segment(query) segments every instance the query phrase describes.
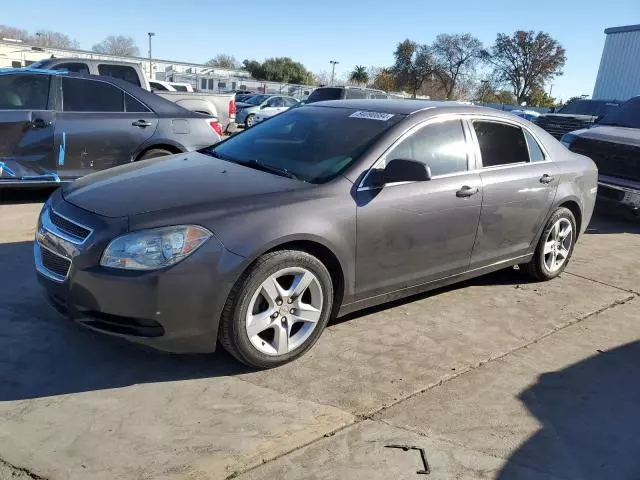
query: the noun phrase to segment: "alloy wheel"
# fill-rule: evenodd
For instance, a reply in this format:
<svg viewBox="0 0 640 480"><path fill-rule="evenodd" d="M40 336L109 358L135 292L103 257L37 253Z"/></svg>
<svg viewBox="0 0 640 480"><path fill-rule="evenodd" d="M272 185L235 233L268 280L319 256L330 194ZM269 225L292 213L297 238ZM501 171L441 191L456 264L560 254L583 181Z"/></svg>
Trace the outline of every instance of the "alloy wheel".
<svg viewBox="0 0 640 480"><path fill-rule="evenodd" d="M559 270L567 260L570 253L573 240L572 229L572 225L568 218L559 218L553 225L549 232L545 241L543 252L544 258L544 263L548 271L553 273Z"/></svg>
<svg viewBox="0 0 640 480"><path fill-rule="evenodd" d="M274 356L284 355L303 345L315 329L321 317L324 301L321 285L316 275L306 268L298 267L290 267L279 270L266 278L254 293L248 306L246 317L246 333L252 345L263 354Z"/></svg>

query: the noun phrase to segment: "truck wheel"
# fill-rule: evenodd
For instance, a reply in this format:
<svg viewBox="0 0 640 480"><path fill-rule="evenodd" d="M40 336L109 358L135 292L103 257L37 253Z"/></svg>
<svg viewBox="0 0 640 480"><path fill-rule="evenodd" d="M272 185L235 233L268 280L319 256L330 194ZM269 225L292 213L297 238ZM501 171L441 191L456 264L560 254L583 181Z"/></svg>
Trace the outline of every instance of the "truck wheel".
<svg viewBox="0 0 640 480"><path fill-rule="evenodd" d="M157 148L159 149L151 149L147 151L141 156L137 159L139 160L143 160L155 158L163 156L171 155L174 153L173 152L163 149Z"/></svg>
<svg viewBox="0 0 640 480"><path fill-rule="evenodd" d="M253 114L251 114L246 118L245 123L246 128L248 128L252 127L255 123L255 115Z"/></svg>
<svg viewBox="0 0 640 480"><path fill-rule="evenodd" d="M319 338L329 319L333 305L333 287L329 272L320 260L306 252L294 250L282 250L268 253L259 258L241 277L233 288L226 302L220 321L219 340L223 347L236 358L247 365L258 368L272 368L291 361L305 353Z"/></svg>

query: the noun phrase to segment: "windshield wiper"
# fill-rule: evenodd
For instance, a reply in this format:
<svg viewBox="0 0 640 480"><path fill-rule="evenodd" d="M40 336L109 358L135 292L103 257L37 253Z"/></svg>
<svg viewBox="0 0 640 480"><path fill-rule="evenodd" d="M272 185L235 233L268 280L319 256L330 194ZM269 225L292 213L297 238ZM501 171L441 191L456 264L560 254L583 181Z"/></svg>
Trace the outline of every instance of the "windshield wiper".
<svg viewBox="0 0 640 480"><path fill-rule="evenodd" d="M204 152L216 158L252 168L297 180L306 182L307 181L285 168L276 167L259 161L254 159L243 160L220 154L213 149L209 149Z"/></svg>

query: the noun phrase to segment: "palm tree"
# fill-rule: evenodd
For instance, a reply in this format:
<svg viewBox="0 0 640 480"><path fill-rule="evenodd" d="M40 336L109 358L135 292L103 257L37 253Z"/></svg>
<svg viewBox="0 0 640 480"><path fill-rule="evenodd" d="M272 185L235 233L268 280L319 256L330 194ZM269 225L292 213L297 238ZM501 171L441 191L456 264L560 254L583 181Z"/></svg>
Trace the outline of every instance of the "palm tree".
<svg viewBox="0 0 640 480"><path fill-rule="evenodd" d="M357 84L367 84L369 77L366 67L360 65L356 65L350 75L349 80Z"/></svg>

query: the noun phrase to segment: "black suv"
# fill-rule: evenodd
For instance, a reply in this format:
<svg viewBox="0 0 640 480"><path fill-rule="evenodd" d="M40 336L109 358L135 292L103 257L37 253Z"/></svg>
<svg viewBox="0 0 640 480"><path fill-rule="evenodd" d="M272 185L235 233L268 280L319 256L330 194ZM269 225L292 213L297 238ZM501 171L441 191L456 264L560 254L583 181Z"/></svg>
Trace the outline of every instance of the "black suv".
<svg viewBox="0 0 640 480"><path fill-rule="evenodd" d="M613 100L592 100L584 99L571 101L562 107L559 111L541 115L536 119L536 123L555 137L560 139L565 133L583 128L587 128L595 123L613 110L617 109L621 102Z"/></svg>
<svg viewBox="0 0 640 480"><path fill-rule="evenodd" d="M575 131L565 134L560 141L572 151L588 156L596 163L599 171L599 181L598 196L602 199L612 201L632 210L636 214L640 214L640 95L629 100L600 120L594 127Z"/></svg>

